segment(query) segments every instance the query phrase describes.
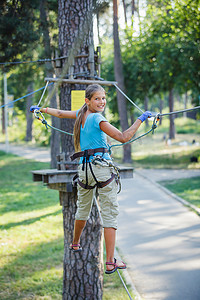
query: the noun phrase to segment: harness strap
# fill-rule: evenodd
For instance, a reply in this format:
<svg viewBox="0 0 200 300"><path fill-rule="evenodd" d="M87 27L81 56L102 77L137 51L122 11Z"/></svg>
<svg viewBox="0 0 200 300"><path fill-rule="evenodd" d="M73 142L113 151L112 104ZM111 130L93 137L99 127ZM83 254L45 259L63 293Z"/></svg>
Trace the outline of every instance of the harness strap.
<svg viewBox="0 0 200 300"><path fill-rule="evenodd" d="M102 182L98 182L93 186L91 186L87 184L82 183L78 178L78 183L82 188L87 189L94 189L95 187L102 188L106 186L110 183L112 182L115 177L115 175L113 172L111 176L107 181Z"/></svg>
<svg viewBox="0 0 200 300"><path fill-rule="evenodd" d="M72 161L76 159L77 158L79 158L85 156L85 151L87 151L87 155L89 156L93 156L95 153L102 152L103 154L109 152L107 148L96 148L94 149L90 149L83 151L77 152L70 156L70 157Z"/></svg>

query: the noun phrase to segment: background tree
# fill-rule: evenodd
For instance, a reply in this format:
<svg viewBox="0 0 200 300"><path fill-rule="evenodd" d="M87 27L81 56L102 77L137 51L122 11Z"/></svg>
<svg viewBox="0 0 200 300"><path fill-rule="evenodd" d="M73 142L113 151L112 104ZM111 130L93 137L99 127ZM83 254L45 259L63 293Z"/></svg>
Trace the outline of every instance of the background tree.
<svg viewBox="0 0 200 300"><path fill-rule="evenodd" d="M124 81L123 68L122 60L121 56L120 45L118 27L118 0L113 0L113 26L114 48L114 68L115 78L121 90L124 91L125 89ZM127 112L126 101L125 97L118 91L117 92L117 96L118 110L120 119L120 123L122 131L126 130L129 127L128 122ZM123 162L131 162L131 146L132 145L128 144L123 147L124 149L123 158Z"/></svg>
<svg viewBox="0 0 200 300"><path fill-rule="evenodd" d="M49 13L48 4L47 0L40 0L40 27L43 35L44 53L44 57L51 58L53 55L53 49L51 45L50 35L49 30ZM60 133L52 128L51 133L50 143L51 149L51 168L57 168L57 160L56 156L60 153ZM45 64L46 76L50 78L53 78L54 72L54 70L51 62L46 62ZM50 106L54 108L57 108L57 93L53 93L51 98L50 101ZM60 119L52 116L51 119L51 123L53 127L58 128L60 127ZM48 89L50 96L53 88L53 86L50 86ZM55 1L49 3L51 4L51 5L55 3Z"/></svg>

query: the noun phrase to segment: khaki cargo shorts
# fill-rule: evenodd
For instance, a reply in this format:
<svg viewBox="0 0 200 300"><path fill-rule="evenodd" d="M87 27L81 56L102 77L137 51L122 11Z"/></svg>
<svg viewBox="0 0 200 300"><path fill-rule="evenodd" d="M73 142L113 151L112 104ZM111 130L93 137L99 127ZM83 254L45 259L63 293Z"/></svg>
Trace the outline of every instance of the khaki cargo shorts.
<svg viewBox="0 0 200 300"><path fill-rule="evenodd" d="M117 196L118 186L114 178L114 180L106 186L98 189L99 199L100 206L103 223L103 227L111 227L117 229L117 218L119 211ZM95 195L96 188L90 190L82 188L78 183L78 190L77 211L75 217L76 220L88 220L92 207L93 203L93 199ZM105 181L109 179L114 171L112 167L107 166L107 164L99 165L95 165L91 163L93 171L96 177L99 182ZM79 176L79 180L86 184L86 177L85 179L86 170L82 171L82 163L78 169ZM88 166L88 184L92 186L96 184L96 182L93 177L90 170L89 165Z"/></svg>

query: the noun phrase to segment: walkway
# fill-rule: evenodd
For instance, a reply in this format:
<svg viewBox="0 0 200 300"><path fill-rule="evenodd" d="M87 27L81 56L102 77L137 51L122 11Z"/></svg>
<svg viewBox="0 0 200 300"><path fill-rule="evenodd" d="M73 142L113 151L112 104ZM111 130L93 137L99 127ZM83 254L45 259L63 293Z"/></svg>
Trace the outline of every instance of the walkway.
<svg viewBox="0 0 200 300"><path fill-rule="evenodd" d="M190 211L180 203L175 200L156 185L142 176L136 171L134 178L123 181L123 188L122 192L119 196L120 210L118 235L117 236L117 244L120 249L122 255L128 266L128 270L137 290L145 300L200 300L200 217ZM156 170L152 176L150 178L156 177ZM164 175L165 170L159 172Z"/></svg>

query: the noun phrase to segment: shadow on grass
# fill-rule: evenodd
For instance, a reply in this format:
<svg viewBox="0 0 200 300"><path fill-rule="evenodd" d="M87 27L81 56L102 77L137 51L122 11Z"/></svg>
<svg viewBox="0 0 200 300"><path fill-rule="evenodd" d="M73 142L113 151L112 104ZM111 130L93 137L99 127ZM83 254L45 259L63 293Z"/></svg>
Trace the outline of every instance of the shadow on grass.
<svg viewBox="0 0 200 300"><path fill-rule="evenodd" d="M23 225L23 226L25 225L29 225L41 220L50 216L55 216L60 214L61 213L61 209L59 209L59 210L53 213L49 213L35 218L31 218L24 220L20 222L7 223L7 224L0 226L0 229L3 230L7 230L11 228Z"/></svg>

